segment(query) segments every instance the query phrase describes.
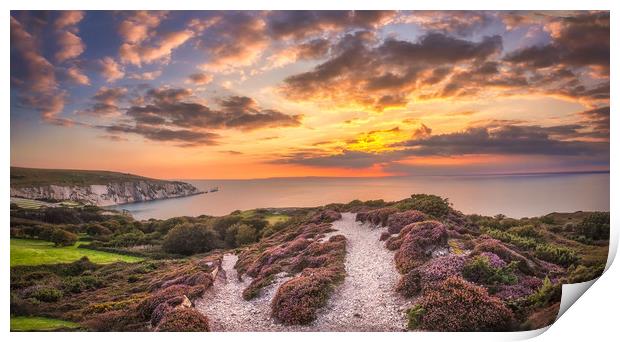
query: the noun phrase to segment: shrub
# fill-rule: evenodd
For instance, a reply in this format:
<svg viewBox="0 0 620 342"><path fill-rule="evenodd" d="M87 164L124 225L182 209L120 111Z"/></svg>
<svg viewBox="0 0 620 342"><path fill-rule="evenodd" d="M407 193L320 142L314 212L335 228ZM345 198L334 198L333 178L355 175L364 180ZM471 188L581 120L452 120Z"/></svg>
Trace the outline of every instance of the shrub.
<svg viewBox="0 0 620 342"><path fill-rule="evenodd" d="M479 255L485 252L493 253L500 257L503 261L507 262L518 261L518 267L520 271L530 275L535 273L534 265L523 256L507 247L498 240L490 238L481 238L472 251L471 256Z"/></svg>
<svg viewBox="0 0 620 342"><path fill-rule="evenodd" d="M184 223L173 228L166 235L163 242L163 248L166 252L187 255L206 252L214 248L216 239L215 232L207 226L202 224L198 224L194 225L189 223Z"/></svg>
<svg viewBox="0 0 620 342"><path fill-rule="evenodd" d="M394 213L390 215L387 221L388 231L391 234L398 234L402 228L410 224L420 222L425 220L426 216L422 212L415 210L409 210L404 212Z"/></svg>
<svg viewBox="0 0 620 342"><path fill-rule="evenodd" d="M597 278L601 276L604 271L605 266L603 263L599 265L591 266L589 267L581 265L576 266L572 265L568 268L568 283L579 283L592 280Z"/></svg>
<svg viewBox="0 0 620 342"><path fill-rule="evenodd" d="M572 249L560 246L551 245L545 244L541 244L536 247L535 253L536 257L546 261L554 263L562 266L567 267L572 264L575 264L579 259L579 257Z"/></svg>
<svg viewBox="0 0 620 342"><path fill-rule="evenodd" d="M86 321L85 324L91 331L107 332L114 331L116 332L121 331L136 331L145 330L145 325L136 315L136 311L129 309L123 310L105 312L96 316L93 318Z"/></svg>
<svg viewBox="0 0 620 342"><path fill-rule="evenodd" d="M539 228L537 228L533 225L529 225L517 226L513 227L508 230L509 233L523 237L529 238L536 239L542 238L543 236Z"/></svg>
<svg viewBox="0 0 620 342"><path fill-rule="evenodd" d="M194 308L178 308L173 310L166 312L157 327L157 331L174 332L206 332L210 331L207 317Z"/></svg>
<svg viewBox="0 0 620 342"><path fill-rule="evenodd" d="M398 211L397 209L388 207L384 208L376 209L363 213L359 213L355 216L357 221L365 222L369 222L375 225L387 226L387 221L390 215Z"/></svg>
<svg viewBox="0 0 620 342"><path fill-rule="evenodd" d="M407 274L403 275L397 284L395 290L402 295L407 298L417 295L422 290L421 281L421 277L420 272L416 269L415 269L408 272Z"/></svg>
<svg viewBox="0 0 620 342"><path fill-rule="evenodd" d="M448 200L435 195L419 194L413 194L410 199L403 201L399 208L403 209L405 208L418 210L424 213L439 219L447 215L450 211L450 205Z"/></svg>
<svg viewBox="0 0 620 342"><path fill-rule="evenodd" d="M24 296L30 298L34 298L40 301L45 302L57 302L63 296L63 292L53 287L41 285L36 285L26 290Z"/></svg>
<svg viewBox="0 0 620 342"><path fill-rule="evenodd" d="M317 223L329 223L333 222L342 218L342 214L338 212L333 210L323 210L318 213L312 216L310 220L310 222Z"/></svg>
<svg viewBox="0 0 620 342"><path fill-rule="evenodd" d="M171 299L185 295L190 291L190 287L186 285L172 285L156 292L151 294L141 302L138 306L138 311L142 318L146 320L150 319L153 312L157 307L159 305L166 302Z"/></svg>
<svg viewBox="0 0 620 342"><path fill-rule="evenodd" d="M488 256L480 255L472 258L463 268L463 275L465 279L481 284L489 285L506 284L513 284L517 282L517 278L514 272L517 266L517 262L511 262L509 265L497 267L493 267Z"/></svg>
<svg viewBox="0 0 620 342"><path fill-rule="evenodd" d="M78 276L68 277L64 279L63 278L62 287L64 291L74 293L78 293L82 292L86 290L91 290L96 289L102 286L103 282L97 277L88 275L84 275L82 276Z"/></svg>
<svg viewBox="0 0 620 342"><path fill-rule="evenodd" d="M510 329L513 319L513 314L499 299L491 297L484 288L472 284L454 275L436 286L426 289L419 303L419 307L415 307L408 312L410 328L419 328L424 330L443 331L504 331Z"/></svg>
<svg viewBox="0 0 620 342"><path fill-rule="evenodd" d="M600 239L608 240L610 235L610 216L609 212L593 212L584 218L581 223L577 226L577 230L580 234L592 239L597 240L602 240Z"/></svg>
<svg viewBox="0 0 620 342"><path fill-rule="evenodd" d="M237 246L239 246L255 242L258 236L256 230L252 227L251 227L246 224L236 224L236 228L235 241Z"/></svg>
<svg viewBox="0 0 620 342"><path fill-rule="evenodd" d="M534 293L527 297L527 302L531 305L536 308L540 307L544 307L551 303L559 301L561 298L561 284L553 284L549 278L545 276L543 283Z"/></svg>
<svg viewBox="0 0 620 342"><path fill-rule="evenodd" d="M518 247L526 249L533 249L537 247L537 242L533 238L521 236L504 231L495 229L487 229L489 228L483 230L484 233L494 238L507 243L511 243Z"/></svg>
<svg viewBox="0 0 620 342"><path fill-rule="evenodd" d="M307 269L303 271L301 275L288 281L281 285L272 301L272 316L277 320L286 324L308 324L314 320L316 316L316 312L320 307L324 306L335 285L343 280L344 276L343 270L332 268L320 268L318 269Z"/></svg>
<svg viewBox="0 0 620 342"><path fill-rule="evenodd" d="M94 224L89 224L86 229L86 233L91 236L104 236L112 234L112 231L106 227L98 223L92 223Z"/></svg>
<svg viewBox="0 0 620 342"><path fill-rule="evenodd" d="M417 268L422 278L422 283L426 286L433 286L433 282L442 281L452 276L459 275L462 273L465 263L465 257L454 255L448 255L433 259L421 266Z"/></svg>
<svg viewBox="0 0 620 342"><path fill-rule="evenodd" d="M379 239L380 241L384 241L391 237L391 234L388 232L382 232Z"/></svg>
<svg viewBox="0 0 620 342"><path fill-rule="evenodd" d="M50 241L54 243L56 247L63 246L73 246L78 239L78 236L65 230L59 229L54 229L50 237Z"/></svg>
<svg viewBox="0 0 620 342"><path fill-rule="evenodd" d="M435 221L424 221L409 225L402 230L400 234L404 234L400 247L394 256L396 265L399 271L403 274L420 265L430 258L432 251L439 247L447 247L447 231L442 223Z"/></svg>
<svg viewBox="0 0 620 342"><path fill-rule="evenodd" d="M420 305L418 304L407 310L408 325L407 326L408 330L413 330L417 329L420 325L422 316L426 313L425 312L424 308Z"/></svg>

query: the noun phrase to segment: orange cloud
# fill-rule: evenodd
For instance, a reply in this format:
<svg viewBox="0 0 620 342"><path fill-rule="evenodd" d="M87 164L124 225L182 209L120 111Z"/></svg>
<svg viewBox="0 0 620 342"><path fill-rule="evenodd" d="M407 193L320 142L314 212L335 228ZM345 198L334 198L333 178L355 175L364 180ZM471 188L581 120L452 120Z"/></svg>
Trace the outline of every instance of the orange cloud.
<svg viewBox="0 0 620 342"><path fill-rule="evenodd" d="M101 75L105 78L107 82L113 82L124 77L125 73L122 68L113 58L108 56L103 58L104 59L99 60L99 66L101 71Z"/></svg>

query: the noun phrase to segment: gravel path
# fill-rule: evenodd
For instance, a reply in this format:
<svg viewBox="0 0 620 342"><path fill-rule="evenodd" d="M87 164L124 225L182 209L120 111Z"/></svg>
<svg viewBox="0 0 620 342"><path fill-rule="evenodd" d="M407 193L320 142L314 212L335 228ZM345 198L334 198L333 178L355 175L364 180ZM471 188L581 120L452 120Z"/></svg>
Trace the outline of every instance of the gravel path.
<svg viewBox="0 0 620 342"><path fill-rule="evenodd" d="M333 222L333 227L338 230L329 235L343 234L347 240L347 255L345 261L347 275L343 283L337 288L324 308L320 309L315 322L308 326L288 326L280 324L270 318L270 302L278 287L289 278L282 274L275 283L264 289L261 296L250 301L245 301L240 294L249 282L248 278L239 283L234 266L238 257L231 254L224 255L223 266L228 280L219 279L207 295L196 303L197 308L208 316L214 331L403 331L406 324L405 310L408 306L407 301L398 296L393 289L400 277L394 265L392 252L388 251L378 239L383 229L355 222L355 214L345 213L341 220Z"/></svg>

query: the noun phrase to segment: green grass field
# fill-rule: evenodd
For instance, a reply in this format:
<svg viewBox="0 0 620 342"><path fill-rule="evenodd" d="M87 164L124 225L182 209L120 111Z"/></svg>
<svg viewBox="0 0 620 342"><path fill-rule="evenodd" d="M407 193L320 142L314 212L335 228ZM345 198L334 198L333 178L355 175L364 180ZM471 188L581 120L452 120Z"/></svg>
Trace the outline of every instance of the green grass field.
<svg viewBox="0 0 620 342"><path fill-rule="evenodd" d="M15 317L11 317L10 322L10 331L14 332L35 331L52 331L60 329L75 329L79 327L77 323L61 320L42 317L32 317L19 316Z"/></svg>
<svg viewBox="0 0 620 342"><path fill-rule="evenodd" d="M11 197L10 202L20 207L20 208L29 209L39 209L43 207L54 206L54 204L42 201L22 198Z"/></svg>
<svg viewBox="0 0 620 342"><path fill-rule="evenodd" d="M270 226L277 223L286 221L290 219L290 215L280 214L266 214L265 216L264 214L264 219L269 222ZM256 215L256 211L257 210L253 209L252 210L248 210L242 211L240 215L245 219L246 218L250 218Z"/></svg>
<svg viewBox="0 0 620 342"><path fill-rule="evenodd" d="M10 266L33 265L61 263L68 263L78 260L84 256L88 257L91 262L104 264L121 261L126 262L137 262L143 260L142 258L111 253L81 248L77 248L77 244L73 246L65 247L54 247L53 243L45 241L22 239L11 239L10 254Z"/></svg>

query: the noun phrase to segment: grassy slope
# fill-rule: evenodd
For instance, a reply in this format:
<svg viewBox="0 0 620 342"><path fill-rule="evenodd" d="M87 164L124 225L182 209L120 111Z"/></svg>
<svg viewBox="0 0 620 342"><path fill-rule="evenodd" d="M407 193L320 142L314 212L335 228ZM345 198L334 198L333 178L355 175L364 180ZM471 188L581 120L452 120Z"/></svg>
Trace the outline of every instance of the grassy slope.
<svg viewBox="0 0 620 342"><path fill-rule="evenodd" d="M17 317L11 317L10 322L10 331L16 332L19 331L52 331L60 329L74 329L80 326L76 323L62 320L54 319L43 317L27 317L19 316Z"/></svg>
<svg viewBox="0 0 620 342"><path fill-rule="evenodd" d="M55 185L64 185L68 186L73 185L77 186L81 185L106 184L114 182L119 182L138 181L143 180L165 182L165 181L124 173L105 171L81 170L43 169L11 167L11 187L18 188L34 186Z"/></svg>
<svg viewBox="0 0 620 342"><path fill-rule="evenodd" d="M76 245L68 247L54 247L53 243L39 240L15 239L11 239L10 254L11 252L10 266L50 264L73 262L86 255L91 262L105 264L119 261L130 262L137 262L143 260L142 258L80 248Z"/></svg>

